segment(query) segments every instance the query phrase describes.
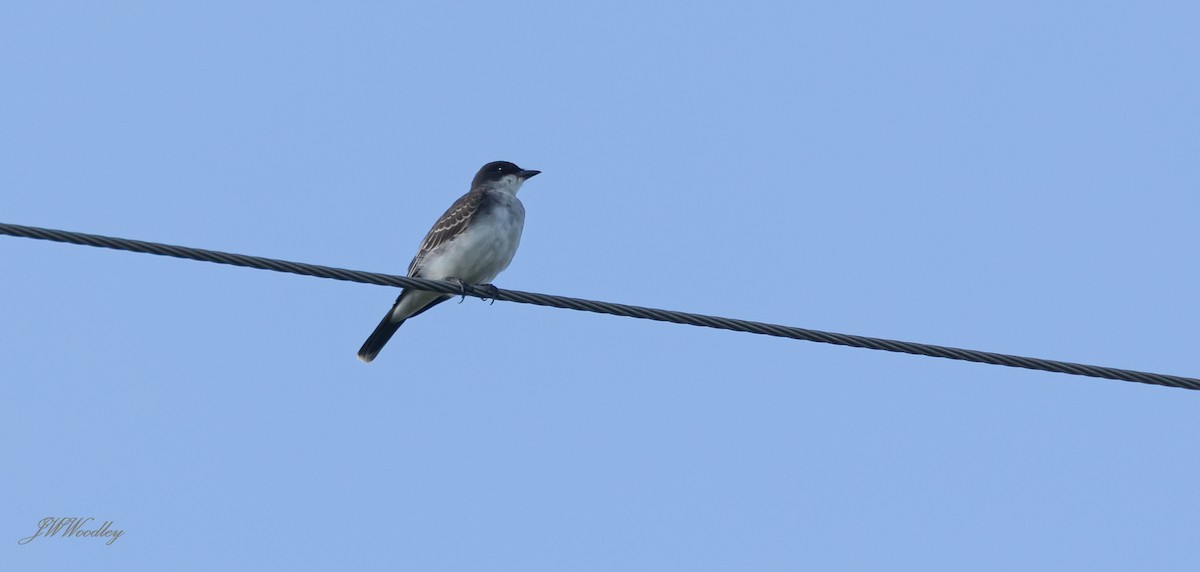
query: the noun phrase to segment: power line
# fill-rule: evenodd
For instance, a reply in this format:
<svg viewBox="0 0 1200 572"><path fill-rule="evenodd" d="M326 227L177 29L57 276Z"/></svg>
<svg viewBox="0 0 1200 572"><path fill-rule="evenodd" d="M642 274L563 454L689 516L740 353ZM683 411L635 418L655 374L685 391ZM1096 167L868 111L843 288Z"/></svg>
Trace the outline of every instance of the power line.
<svg viewBox="0 0 1200 572"><path fill-rule="evenodd" d="M246 255L67 231L0 223L0 234L166 256L346 281L465 295L482 298L644 319L855 347L1108 379L1159 385L1200 391L1200 379L934 345L820 331L751 321L514 290L495 290L452 282L359 271Z"/></svg>

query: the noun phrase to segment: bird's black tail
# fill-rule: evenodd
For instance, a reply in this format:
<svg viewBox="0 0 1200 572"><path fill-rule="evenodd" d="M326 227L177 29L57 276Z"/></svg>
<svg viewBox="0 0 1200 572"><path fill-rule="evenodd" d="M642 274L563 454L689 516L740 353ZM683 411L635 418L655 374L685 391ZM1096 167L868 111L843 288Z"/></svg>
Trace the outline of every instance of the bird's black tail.
<svg viewBox="0 0 1200 572"><path fill-rule="evenodd" d="M366 363L372 362L382 349L404 322L406 320L393 321L391 311L389 311L382 320L360 349L357 355L359 359Z"/></svg>

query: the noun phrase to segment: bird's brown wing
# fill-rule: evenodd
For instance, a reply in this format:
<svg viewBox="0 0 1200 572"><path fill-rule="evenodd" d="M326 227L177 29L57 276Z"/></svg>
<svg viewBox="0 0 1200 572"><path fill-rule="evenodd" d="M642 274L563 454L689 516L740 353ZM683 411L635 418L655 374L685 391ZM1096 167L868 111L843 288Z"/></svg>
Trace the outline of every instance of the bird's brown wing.
<svg viewBox="0 0 1200 572"><path fill-rule="evenodd" d="M450 241L467 229L476 215L485 205L488 200L488 194L481 188L476 188L461 197L451 205L433 226L425 237L418 252L411 262L408 271L409 276L418 277L422 263L426 255L438 247Z"/></svg>

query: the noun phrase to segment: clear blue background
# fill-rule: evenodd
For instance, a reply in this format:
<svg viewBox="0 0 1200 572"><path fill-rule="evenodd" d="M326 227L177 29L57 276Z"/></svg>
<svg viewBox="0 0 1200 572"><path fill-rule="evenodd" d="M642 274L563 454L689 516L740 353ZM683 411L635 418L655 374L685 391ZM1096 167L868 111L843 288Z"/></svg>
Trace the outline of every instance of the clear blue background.
<svg viewBox="0 0 1200 572"><path fill-rule="evenodd" d="M399 4L5 2L0 9L0 220L384 272L403 272L424 232L485 161L503 159L545 171L521 190L528 214L522 249L499 286L703 312L814 328L1197 376L1200 50L1194 3L900 2L896 3L623 3ZM371 366L353 355L396 295L391 289L0 236L0 459L0 567L9 570L89 569L720 570L873 569L944 570L1195 570L1200 519L1197 392L853 349L512 304L448 303L408 324ZM112 547L91 539L17 541L49 516L95 516L127 531Z"/></svg>

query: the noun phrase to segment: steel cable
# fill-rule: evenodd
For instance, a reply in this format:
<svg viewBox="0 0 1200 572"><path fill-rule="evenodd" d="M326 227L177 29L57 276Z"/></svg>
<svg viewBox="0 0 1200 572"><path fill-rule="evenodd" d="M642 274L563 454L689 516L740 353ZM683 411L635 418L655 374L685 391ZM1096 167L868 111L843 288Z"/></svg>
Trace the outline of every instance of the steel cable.
<svg viewBox="0 0 1200 572"><path fill-rule="evenodd" d="M830 332L729 318L514 290L493 290L479 285L462 285L452 282L360 271L246 255L67 231L0 223L0 234L166 256L360 283L409 288L490 299L559 308L742 332L823 343L949 359L1196 390L1200 389L1200 379L982 351Z"/></svg>

